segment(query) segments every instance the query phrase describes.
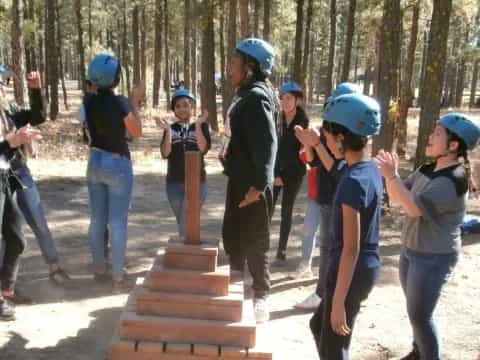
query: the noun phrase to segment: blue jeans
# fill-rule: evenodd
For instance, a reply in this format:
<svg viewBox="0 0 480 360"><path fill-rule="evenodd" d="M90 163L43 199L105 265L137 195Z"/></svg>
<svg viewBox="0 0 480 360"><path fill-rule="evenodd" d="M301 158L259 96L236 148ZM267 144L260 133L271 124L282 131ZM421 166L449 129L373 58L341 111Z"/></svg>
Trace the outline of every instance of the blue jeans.
<svg viewBox="0 0 480 360"><path fill-rule="evenodd" d="M437 303L440 297L442 289L448 280L458 260L458 253L446 254L430 254L420 253L404 248L400 256L399 275L402 288L406 297L408 316L413 329L414 345L419 351L421 359L436 360L440 360L440 346L441 341L437 327L433 318L433 314Z"/></svg>
<svg viewBox="0 0 480 360"><path fill-rule="evenodd" d="M167 196L169 202L173 211L177 222L179 235L180 237L184 237L185 220L184 215L185 217L184 197L185 199L185 187L184 183L171 182L167 182L166 186ZM204 202L207 194L207 186L205 181L200 182L200 193L201 198L200 200L202 206Z"/></svg>
<svg viewBox="0 0 480 360"><path fill-rule="evenodd" d="M127 157L122 157L103 151L91 150L90 153L87 174L91 217L89 231L89 239L93 260L95 272L102 273L106 271L104 252L104 234L107 223L108 225L111 245L112 271L114 279L119 280L126 274L124 270L127 236L128 212L132 194L133 174L131 161Z"/></svg>
<svg viewBox="0 0 480 360"><path fill-rule="evenodd" d="M17 200L19 208L20 208L25 219L35 236L43 256L47 264L58 263L58 255L54 241L45 217L44 211L38 191L29 169L26 165L14 171L24 187L16 190Z"/></svg>

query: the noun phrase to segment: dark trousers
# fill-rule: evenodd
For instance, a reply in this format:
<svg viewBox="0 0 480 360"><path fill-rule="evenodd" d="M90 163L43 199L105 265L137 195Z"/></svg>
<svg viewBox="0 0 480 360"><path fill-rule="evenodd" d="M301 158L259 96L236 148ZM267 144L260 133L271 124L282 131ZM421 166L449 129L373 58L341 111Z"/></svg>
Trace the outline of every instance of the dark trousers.
<svg viewBox="0 0 480 360"><path fill-rule="evenodd" d="M22 230L22 224L23 222L21 213L10 189L7 176L4 174L0 176L0 215L1 237L1 249L0 254L3 254L3 258L0 262L0 274L1 290L8 291L14 290L15 283L17 278L19 268L20 256L24 250L26 245Z"/></svg>
<svg viewBox="0 0 480 360"><path fill-rule="evenodd" d="M297 176L282 178L284 186L274 186L274 207L277 202L277 200L281 190L282 192L281 215L280 235L279 240L278 253L285 253L287 246L289 235L291 230L293 209L294 204L302 183L303 175Z"/></svg>
<svg viewBox="0 0 480 360"><path fill-rule="evenodd" d="M268 294L270 287L270 277L267 253L269 248L271 211L273 206L272 191L268 188L258 201L244 208L239 208L240 203L250 187L243 184L236 184L230 180L227 185L226 204L222 232L224 248L229 258L231 270L239 271L243 272L244 267L246 262L253 279L253 289L255 298L265 298Z"/></svg>
<svg viewBox="0 0 480 360"><path fill-rule="evenodd" d="M352 330L348 336L340 336L334 333L332 328L330 319L332 308L332 303L335 287L329 284L325 292L325 296L310 321L310 327L315 340L318 353L321 360L349 360L349 348L353 331L355 320L360 308L361 303L367 298L373 287L379 273L379 268L372 268L370 269L360 269L356 270L351 282L350 288L345 301L345 309L348 327ZM331 273L328 280L332 279Z"/></svg>

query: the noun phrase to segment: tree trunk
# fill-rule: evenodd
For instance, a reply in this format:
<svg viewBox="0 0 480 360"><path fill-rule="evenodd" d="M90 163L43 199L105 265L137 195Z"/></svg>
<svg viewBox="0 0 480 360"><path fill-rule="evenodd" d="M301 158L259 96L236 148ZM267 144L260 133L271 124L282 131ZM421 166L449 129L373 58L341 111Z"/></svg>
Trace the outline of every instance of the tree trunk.
<svg viewBox="0 0 480 360"><path fill-rule="evenodd" d="M305 30L304 47L302 68L301 75L301 85L304 90L305 98L307 98L307 94L309 90L307 88L307 74L309 63L312 59L310 56L310 39L312 36L311 32L313 12L313 0L307 0L307 12Z"/></svg>
<svg viewBox="0 0 480 360"><path fill-rule="evenodd" d="M326 81L325 94L325 98L327 98L331 95L334 83L334 79L333 78L335 62L336 40L336 20L337 16L336 7L336 0L330 0L330 13L329 46L328 59Z"/></svg>
<svg viewBox="0 0 480 360"><path fill-rule="evenodd" d="M240 4L240 25L241 37L242 39L250 36L249 19L249 0L239 0Z"/></svg>
<svg viewBox="0 0 480 360"><path fill-rule="evenodd" d="M227 75L226 74L226 65L225 42L225 35L226 7L227 3L223 1L220 5L220 11L219 18L220 16L219 41L220 67L220 72L221 78L220 83L222 98L222 114L225 114L228 107L228 103L224 100L226 100L225 92ZM222 119L225 120L225 118Z"/></svg>
<svg viewBox="0 0 480 360"><path fill-rule="evenodd" d="M314 77L315 59L314 52L315 36L313 33L310 37L309 52L309 56L308 77L308 96L306 96L306 99L308 99L308 102L311 103L313 102L314 86Z"/></svg>
<svg viewBox="0 0 480 360"><path fill-rule="evenodd" d="M261 5L261 0L253 0L254 2L254 8L253 12L254 18L254 26L253 33L254 37L259 37L259 25L260 21Z"/></svg>
<svg viewBox="0 0 480 360"><path fill-rule="evenodd" d="M22 15L22 9L21 0L12 0L12 14L11 37L12 59L12 69L18 78L18 81L13 81L14 89L14 95L16 103L20 105L24 105L24 82L25 76L23 64L23 54Z"/></svg>
<svg viewBox="0 0 480 360"><path fill-rule="evenodd" d="M141 75L140 53L139 30L139 9L138 5L134 5L132 13L132 29L133 51L133 83L138 84L140 80Z"/></svg>
<svg viewBox="0 0 480 360"><path fill-rule="evenodd" d="M140 49L141 75L141 79L146 85L147 69L147 45L146 41L147 41L146 35L147 31L147 26L146 7L146 3L143 3L141 9L141 19L140 42Z"/></svg>
<svg viewBox="0 0 480 360"><path fill-rule="evenodd" d="M171 83L170 62L169 55L170 57L169 48L169 25L168 4L168 0L164 0L164 40L165 62L165 71L164 88L166 95L166 105L167 111L170 107L170 91Z"/></svg>
<svg viewBox="0 0 480 360"><path fill-rule="evenodd" d="M399 66L400 50L401 44L400 40L401 26L401 7L400 0L385 0L384 3L380 41L380 56L378 96L381 108L383 122L380 134L374 138L373 147L373 153L375 154L381 149L391 152L393 145L396 119L389 115L389 111L390 101L398 99L398 86Z"/></svg>
<svg viewBox="0 0 480 360"><path fill-rule="evenodd" d="M478 79L478 76L480 68L480 59L474 62L472 75L472 79L471 83L470 92L469 107L475 107L476 93Z"/></svg>
<svg viewBox="0 0 480 360"><path fill-rule="evenodd" d="M50 117L52 121L55 121L59 111L58 104L58 65L57 42L55 31L55 0L47 0L47 20L46 25L47 29L46 40L47 58L48 74L48 78L50 90Z"/></svg>
<svg viewBox="0 0 480 360"><path fill-rule="evenodd" d="M85 63L85 56L83 40L82 14L82 0L75 0L74 6L75 8L75 14L77 30L77 48L79 59L79 63L80 83L81 89L85 90L85 78L86 74Z"/></svg>
<svg viewBox="0 0 480 360"><path fill-rule="evenodd" d="M184 17L184 53L183 70L185 87L189 89L191 88L191 80L190 73L191 75L190 66L190 61L191 51L190 47L191 37L191 0L184 0L184 7L185 5L184 12L185 12Z"/></svg>
<svg viewBox="0 0 480 360"><path fill-rule="evenodd" d="M356 4L356 0L349 0L349 8L347 24L347 29L345 45L341 81L344 82L348 81L349 77L351 57L351 51L353 44L353 38L355 31L355 20Z"/></svg>
<svg viewBox="0 0 480 360"><path fill-rule="evenodd" d="M272 0L264 0L263 22L263 38L265 41L269 41L270 35L270 17L272 2Z"/></svg>
<svg viewBox="0 0 480 360"><path fill-rule="evenodd" d="M433 128L439 116L442 86L445 69L448 35L450 18L452 10L452 0L434 0L433 5L433 11L429 36L428 48L426 62L426 68L430 70L425 72L424 84L421 108L415 162L415 167L417 167L425 161L425 149L428 141L428 137Z"/></svg>
<svg viewBox="0 0 480 360"><path fill-rule="evenodd" d="M237 8L238 0L229 0L228 5L229 12L228 17L227 52L226 57L227 55L226 71L228 75L231 69L231 65L235 50L237 39ZM227 79L225 85L225 89L223 93L223 97L222 101L223 107L223 115L224 121L226 118L226 111L230 105L233 95L234 90L229 77L227 75Z"/></svg>
<svg viewBox="0 0 480 360"><path fill-rule="evenodd" d="M206 0L205 6L206 10L202 40L202 72L201 97L202 109L207 109L209 116L209 123L214 131L218 131L218 125L216 104L215 79L215 50L214 27L214 5L213 0Z"/></svg>
<svg viewBox="0 0 480 360"><path fill-rule="evenodd" d="M304 24L304 0L297 0L296 19L295 47L294 68L293 73L293 77L296 82L302 83L302 56L304 55L302 52L302 44Z"/></svg>
<svg viewBox="0 0 480 360"><path fill-rule="evenodd" d="M407 142L407 124L408 110L412 103L413 96L412 81L414 67L418 33L418 26L420 11L420 0L418 0L414 5L413 9L412 24L408 49L404 80L402 86L400 101L400 112L397 133L397 152L400 156L404 156L406 154Z"/></svg>
<svg viewBox="0 0 480 360"><path fill-rule="evenodd" d="M93 39L92 20L92 0L88 0L88 29L89 47L89 51L92 52L93 43ZM124 6L125 8L125 3Z"/></svg>
<svg viewBox="0 0 480 360"><path fill-rule="evenodd" d="M197 77L197 72L198 74L197 67L198 69L197 62L197 31L196 31L198 20L195 14L192 18L192 37L191 56L192 61L191 68L192 90L195 96L197 96L197 82L198 84ZM193 9L197 9L197 4L196 0L194 0L192 4L193 4ZM193 13L196 14L196 11Z"/></svg>
<svg viewBox="0 0 480 360"><path fill-rule="evenodd" d="M462 106L463 100L463 96L465 84L466 68L466 63L465 54L464 50L468 43L469 39L469 29L468 24L465 30L465 35L464 42L461 46L463 50L461 55L460 62L458 63L455 96L455 105L458 109Z"/></svg>
<svg viewBox="0 0 480 360"><path fill-rule="evenodd" d="M162 0L156 0L155 13L155 29L154 52L154 66L153 81L152 102L154 107L158 106L159 102L159 92L161 80L161 72L162 50Z"/></svg>
<svg viewBox="0 0 480 360"><path fill-rule="evenodd" d="M58 62L59 60L58 67L58 71L61 82L62 89L65 109L68 111L69 110L67 92L65 84L64 75L64 69L62 53L62 40L63 42L61 27L61 18L59 13L59 9L58 0L55 0L55 7L57 31L57 46Z"/></svg>

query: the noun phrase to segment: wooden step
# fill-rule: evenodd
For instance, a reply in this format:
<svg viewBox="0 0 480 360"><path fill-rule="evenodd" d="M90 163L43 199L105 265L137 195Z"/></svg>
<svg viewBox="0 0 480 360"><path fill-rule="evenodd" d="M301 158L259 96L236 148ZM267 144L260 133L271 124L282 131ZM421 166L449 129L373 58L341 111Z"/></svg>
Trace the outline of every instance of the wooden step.
<svg viewBox="0 0 480 360"><path fill-rule="evenodd" d="M167 269L160 265L154 265L149 274L147 280L148 287L152 290L193 294L199 294L217 296L224 296L228 295L229 283L229 273L227 268L218 269L214 272L203 272L187 270L171 269Z"/></svg>
<svg viewBox="0 0 480 360"><path fill-rule="evenodd" d="M197 245L175 244L168 244L164 251L159 251L158 256L163 256L163 266L168 269L175 269L194 270L210 272L216 271L218 252L218 248L207 245Z"/></svg>
<svg viewBox="0 0 480 360"><path fill-rule="evenodd" d="M134 312L125 311L121 317L119 335L122 340L143 341L168 342L190 344L207 344L253 348L255 344L256 325L254 319L245 319L241 322L232 322L208 320L188 319L165 317L139 315Z"/></svg>
<svg viewBox="0 0 480 360"><path fill-rule="evenodd" d="M228 295L224 296L215 296L178 293L155 291L143 286L139 286L135 288L136 310L139 315L152 315L210 320L241 321L242 317L242 303L244 298L243 291L243 284L230 284Z"/></svg>

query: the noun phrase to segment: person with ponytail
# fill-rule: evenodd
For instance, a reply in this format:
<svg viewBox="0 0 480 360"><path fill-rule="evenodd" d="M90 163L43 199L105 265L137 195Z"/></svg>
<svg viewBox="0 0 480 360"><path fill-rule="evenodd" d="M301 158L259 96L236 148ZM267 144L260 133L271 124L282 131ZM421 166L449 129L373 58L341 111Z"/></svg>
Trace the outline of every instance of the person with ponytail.
<svg viewBox="0 0 480 360"><path fill-rule="evenodd" d="M267 301L270 286L270 279L267 253L269 249L270 237L270 224L273 205L273 184L275 156L277 152L277 139L275 127L277 110L277 102L272 88L268 81L274 62L274 50L270 44L258 38L246 38L238 44L232 61L230 77L236 92L233 104L229 109L231 136L225 152L224 167L228 180L225 210L222 233L224 248L229 258L231 270L242 275L246 262L253 278L254 308L257 323L269 320Z"/></svg>
<svg viewBox="0 0 480 360"><path fill-rule="evenodd" d="M397 155L382 151L378 152L377 159L391 200L400 206L407 216L402 233L402 249L400 257L399 274L401 284L406 300L407 313L413 330L413 350L402 359L407 360L424 359L437 360L441 358L441 339L433 315L443 288L449 279L458 260L461 247L461 227L466 210L469 184L468 168L465 164L468 150L473 150L480 140L480 126L467 116L461 113L451 113L440 118L429 138L425 153L433 161L420 167L405 180L400 179L398 172L399 160Z"/></svg>
<svg viewBox="0 0 480 360"><path fill-rule="evenodd" d="M87 176L91 217L89 231L89 240L93 259L95 280L102 282L109 281L113 276L113 289L115 293L122 290L124 284L125 272L124 268L127 238L128 211L131 199L133 182L133 174L129 148L125 134L127 133L134 139L138 139L142 133L142 126L138 111L140 101L144 96L145 90L143 85L139 85L134 88L129 100L123 96L115 94L114 90L120 81L121 67L118 59L110 55L100 54L93 59L88 68L88 79L97 87L97 93L86 93L83 100L90 137ZM111 242L112 274L107 273L104 252L104 233L107 224Z"/></svg>
<svg viewBox="0 0 480 360"><path fill-rule="evenodd" d="M281 192L282 192L281 217L279 244L277 249L276 258L278 264L283 265L286 259L286 253L287 245L292 223L292 219L293 207L304 177L306 170L306 166L300 159L299 155L301 148L301 144L295 135L294 129L296 125L306 129L309 124L309 120L305 111L301 105L303 96L303 92L300 86L294 82L287 82L280 87L279 91L282 110L280 114L280 124L278 124L278 148L274 171L274 207Z"/></svg>

